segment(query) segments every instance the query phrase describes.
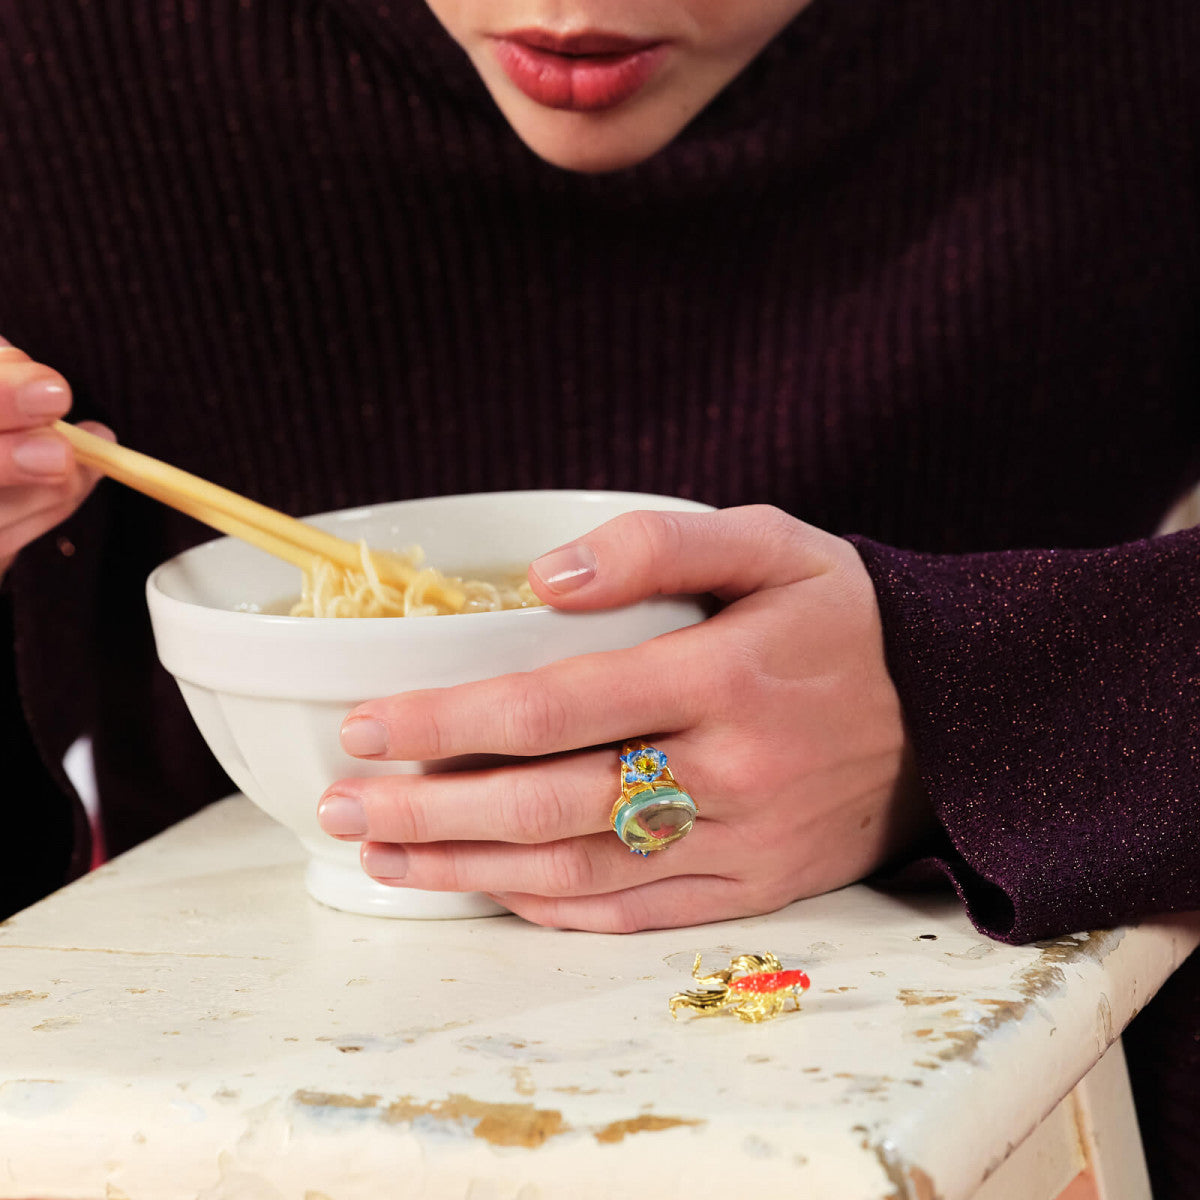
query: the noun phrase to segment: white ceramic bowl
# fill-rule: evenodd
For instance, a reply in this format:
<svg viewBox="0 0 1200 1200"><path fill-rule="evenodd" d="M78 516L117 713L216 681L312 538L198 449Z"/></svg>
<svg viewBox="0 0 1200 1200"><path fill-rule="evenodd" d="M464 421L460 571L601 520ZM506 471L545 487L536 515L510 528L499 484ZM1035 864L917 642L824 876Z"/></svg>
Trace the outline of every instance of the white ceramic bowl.
<svg viewBox="0 0 1200 1200"><path fill-rule="evenodd" d="M316 815L318 798L329 784L346 776L414 772L436 767L418 762L365 763L342 752L337 735L343 718L359 702L408 690L453 685L539 666L578 654L627 647L703 619L702 605L695 597L657 598L618 610L569 614L545 608L424 618L313 619L246 611L246 607L276 608L300 591L297 570L233 538L221 538L186 551L157 568L147 580L147 598L159 658L177 680L194 719L218 760L243 793L298 836L310 855L305 881L310 896L332 907L365 914L421 918L477 917L502 911L482 894L437 893L382 886L361 871L358 844L339 842L320 831ZM311 517L312 524L383 550L421 545L430 563L450 574L468 575L522 567L540 554L624 512L639 509L710 511L692 501L643 494L578 491L531 491L475 494L388 503ZM610 799L599 795L596 804L606 809Z"/></svg>

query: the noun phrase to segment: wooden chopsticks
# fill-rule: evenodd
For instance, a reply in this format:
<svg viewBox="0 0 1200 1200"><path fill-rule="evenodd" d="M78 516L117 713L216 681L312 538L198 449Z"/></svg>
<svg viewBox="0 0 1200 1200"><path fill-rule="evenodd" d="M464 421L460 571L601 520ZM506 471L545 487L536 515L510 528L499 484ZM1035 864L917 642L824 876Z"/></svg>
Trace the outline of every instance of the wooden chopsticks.
<svg viewBox="0 0 1200 1200"><path fill-rule="evenodd" d="M316 559L326 559L348 570L362 570L359 546L152 457L100 438L66 422L56 421L52 429L68 441L77 460L99 470L110 477L224 533L239 538L308 572ZM406 587L417 573L403 558L375 551L371 556L381 580L395 587ZM440 587L435 581L426 590L428 600L460 612L466 599L452 583Z"/></svg>

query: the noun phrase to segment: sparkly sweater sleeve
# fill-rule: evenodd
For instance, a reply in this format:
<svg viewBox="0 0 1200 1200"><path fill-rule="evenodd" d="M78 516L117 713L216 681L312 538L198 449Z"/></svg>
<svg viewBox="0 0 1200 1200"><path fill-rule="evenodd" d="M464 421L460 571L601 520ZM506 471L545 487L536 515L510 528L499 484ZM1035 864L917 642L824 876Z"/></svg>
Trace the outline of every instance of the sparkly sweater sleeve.
<svg viewBox="0 0 1200 1200"><path fill-rule="evenodd" d="M1105 550L1011 551L952 556L901 551L859 538L852 539L874 582L882 613L889 668L902 700L918 766L946 836L932 861L952 878L977 926L992 937L1015 942L1122 922L1146 914L1200 908L1200 528Z"/></svg>

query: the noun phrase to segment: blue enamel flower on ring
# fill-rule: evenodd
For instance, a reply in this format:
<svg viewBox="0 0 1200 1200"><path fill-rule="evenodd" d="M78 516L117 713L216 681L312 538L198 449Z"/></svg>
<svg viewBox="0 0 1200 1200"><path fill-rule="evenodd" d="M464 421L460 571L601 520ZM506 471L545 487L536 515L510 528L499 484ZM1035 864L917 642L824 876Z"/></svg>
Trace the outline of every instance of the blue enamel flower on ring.
<svg viewBox="0 0 1200 1200"><path fill-rule="evenodd" d="M642 747L620 755L625 775L625 781L629 783L646 783L653 782L661 776L667 763L667 757L665 753L652 747Z"/></svg>

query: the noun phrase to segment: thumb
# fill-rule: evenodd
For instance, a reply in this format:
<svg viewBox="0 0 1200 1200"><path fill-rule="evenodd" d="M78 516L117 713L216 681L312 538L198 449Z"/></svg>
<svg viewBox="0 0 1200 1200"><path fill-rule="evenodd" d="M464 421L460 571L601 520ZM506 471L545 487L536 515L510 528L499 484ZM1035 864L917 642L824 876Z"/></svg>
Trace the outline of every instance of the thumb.
<svg viewBox="0 0 1200 1200"><path fill-rule="evenodd" d="M529 582L542 601L562 609L577 610L616 607L657 595L713 593L723 600L734 600L752 592L796 582L832 570L849 546L841 539L802 522L771 506L756 505L702 513L639 511L618 516L589 533L536 559L529 569Z"/></svg>

